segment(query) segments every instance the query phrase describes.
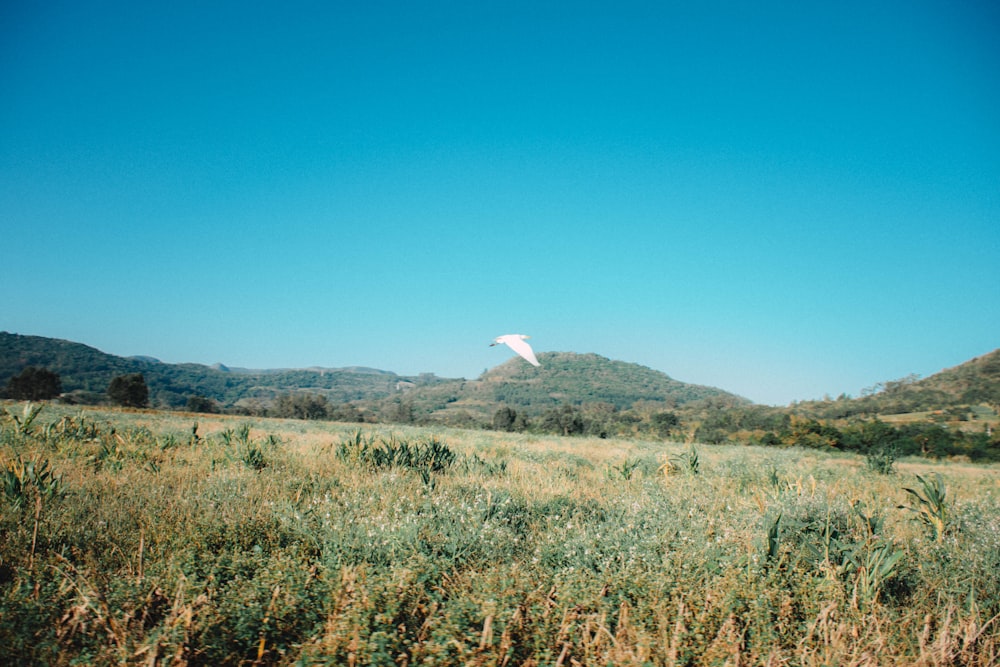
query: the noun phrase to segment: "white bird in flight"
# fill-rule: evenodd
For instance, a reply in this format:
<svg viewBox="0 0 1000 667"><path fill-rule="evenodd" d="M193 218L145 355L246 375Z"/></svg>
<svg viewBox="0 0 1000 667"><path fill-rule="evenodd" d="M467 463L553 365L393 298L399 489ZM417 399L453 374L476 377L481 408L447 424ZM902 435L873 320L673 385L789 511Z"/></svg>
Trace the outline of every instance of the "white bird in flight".
<svg viewBox="0 0 1000 667"><path fill-rule="evenodd" d="M531 336L519 334L510 334L497 337L494 342L489 345L494 346L500 344L505 344L515 352L534 366L538 367L540 364L537 360L533 351L529 344L524 341Z"/></svg>

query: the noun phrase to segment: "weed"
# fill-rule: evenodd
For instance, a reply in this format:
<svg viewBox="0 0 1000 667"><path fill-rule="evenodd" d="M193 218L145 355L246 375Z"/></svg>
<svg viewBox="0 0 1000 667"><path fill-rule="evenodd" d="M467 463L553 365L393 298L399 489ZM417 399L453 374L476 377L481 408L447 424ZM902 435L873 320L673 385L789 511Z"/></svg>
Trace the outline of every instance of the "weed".
<svg viewBox="0 0 1000 667"><path fill-rule="evenodd" d="M917 517L930 531L934 539L938 541L943 540L947 528L948 510L946 499L946 488L940 473L935 473L935 477L932 481L916 475L917 480L921 483L921 490L909 488L903 488L915 502L908 505L899 505L898 508L914 513Z"/></svg>
<svg viewBox="0 0 1000 667"><path fill-rule="evenodd" d="M770 466L768 474L768 480L772 488L777 491L783 491L787 486L780 476L778 468L774 466Z"/></svg>
<svg viewBox="0 0 1000 667"><path fill-rule="evenodd" d="M235 432L231 429L227 428L219 432L219 437L223 445L227 447L232 447L235 443Z"/></svg>
<svg viewBox="0 0 1000 667"><path fill-rule="evenodd" d="M99 441L99 450L88 458L96 473L105 470L112 473L116 473L122 470L129 455L122 447L123 438L117 437L113 433L112 437L103 439Z"/></svg>
<svg viewBox="0 0 1000 667"><path fill-rule="evenodd" d="M682 471L692 475L698 474L700 469L700 460L698 452L693 442L688 451L678 456L675 460Z"/></svg>
<svg viewBox="0 0 1000 667"><path fill-rule="evenodd" d="M242 454L241 459L246 466L258 472L264 469L267 465L266 459L263 450L255 444L252 443L245 446Z"/></svg>
<svg viewBox="0 0 1000 667"><path fill-rule="evenodd" d="M661 466L659 470L668 476L672 474L681 473L692 475L698 474L700 469L700 458L698 452L693 443L691 443L688 451L669 458L666 463Z"/></svg>
<svg viewBox="0 0 1000 667"><path fill-rule="evenodd" d="M96 441L101 435L101 430L95 422L87 420L82 412L78 417L65 416L58 421L47 425L44 430L45 439L49 442L58 441L66 441L79 443Z"/></svg>
<svg viewBox="0 0 1000 667"><path fill-rule="evenodd" d="M464 472L471 473L477 472L490 477L499 477L507 474L507 461L503 460L497 461L491 461L484 459L474 453L462 458Z"/></svg>
<svg viewBox="0 0 1000 667"><path fill-rule="evenodd" d="M865 457L866 465L869 470L878 474L887 475L893 474L898 456L898 450L895 445L886 445L884 446L874 447L867 452Z"/></svg>
<svg viewBox="0 0 1000 667"><path fill-rule="evenodd" d="M875 540L866 542L847 555L843 570L846 574L854 576L853 596L856 604L864 608L874 604L877 600L885 582L897 574L900 561L904 555L903 551L896 549L890 542Z"/></svg>
<svg viewBox="0 0 1000 667"><path fill-rule="evenodd" d="M37 496L45 500L63 495L64 491L61 476L54 475L50 469L48 460L23 460L19 454L14 460L8 461L3 472L3 489L5 497L16 508L21 508Z"/></svg>
<svg viewBox="0 0 1000 667"><path fill-rule="evenodd" d="M780 549L781 525L782 514L780 512L768 528L767 535L765 558L766 562L771 563L775 562L778 558Z"/></svg>
<svg viewBox="0 0 1000 667"><path fill-rule="evenodd" d="M609 466L608 477L626 481L631 480L636 470L641 464L640 459L630 459L628 458L618 466ZM616 474L612 474L613 470Z"/></svg>
<svg viewBox="0 0 1000 667"><path fill-rule="evenodd" d="M884 521L884 517L875 510L870 514L865 513L862 501L854 501L851 506L856 516L860 518L866 533L867 537L875 537L882 532Z"/></svg>
<svg viewBox="0 0 1000 667"><path fill-rule="evenodd" d="M336 449L337 457L344 461L361 464L376 469L387 469L396 467L428 472L440 472L448 468L455 462L457 455L446 445L435 438L413 443L398 439L392 434L388 438L364 437L359 429L352 438L343 440Z"/></svg>
<svg viewBox="0 0 1000 667"><path fill-rule="evenodd" d="M14 426L14 432L19 435L24 436L28 435L32 433L32 425L43 409L44 405L28 402L23 405L20 417L16 412L4 410L3 416L13 422Z"/></svg>
<svg viewBox="0 0 1000 667"><path fill-rule="evenodd" d="M235 429L229 428L222 430L219 434L221 441L226 447L247 446L251 443L251 424L244 422ZM197 424L196 424L192 431L192 442L198 442L197 431Z"/></svg>

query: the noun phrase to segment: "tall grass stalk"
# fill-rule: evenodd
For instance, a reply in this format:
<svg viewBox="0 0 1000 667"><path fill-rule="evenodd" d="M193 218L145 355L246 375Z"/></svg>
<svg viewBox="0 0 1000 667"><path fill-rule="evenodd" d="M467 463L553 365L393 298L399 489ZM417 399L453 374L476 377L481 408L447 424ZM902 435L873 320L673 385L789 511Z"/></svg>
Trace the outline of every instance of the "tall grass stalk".
<svg viewBox="0 0 1000 667"><path fill-rule="evenodd" d="M947 528L948 510L946 499L946 488L940 473L936 473L933 480L927 479L917 474L916 478L920 483L920 489L904 488L913 501L910 505L900 505L898 509L903 509L912 513L928 528L935 540L939 541L943 540Z"/></svg>

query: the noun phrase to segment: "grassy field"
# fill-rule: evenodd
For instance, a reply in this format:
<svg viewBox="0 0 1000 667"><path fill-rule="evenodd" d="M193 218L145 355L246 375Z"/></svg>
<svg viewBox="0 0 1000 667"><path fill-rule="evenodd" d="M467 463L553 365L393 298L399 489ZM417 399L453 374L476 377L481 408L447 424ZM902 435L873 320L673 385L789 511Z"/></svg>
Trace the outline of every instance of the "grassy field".
<svg viewBox="0 0 1000 667"><path fill-rule="evenodd" d="M0 644L5 664L279 665L997 665L1000 655L1000 467L916 460L898 461L892 474L877 474L861 458L830 452L540 436L473 431L380 427L168 413L104 411L46 405L40 413L8 402L0 431Z"/></svg>

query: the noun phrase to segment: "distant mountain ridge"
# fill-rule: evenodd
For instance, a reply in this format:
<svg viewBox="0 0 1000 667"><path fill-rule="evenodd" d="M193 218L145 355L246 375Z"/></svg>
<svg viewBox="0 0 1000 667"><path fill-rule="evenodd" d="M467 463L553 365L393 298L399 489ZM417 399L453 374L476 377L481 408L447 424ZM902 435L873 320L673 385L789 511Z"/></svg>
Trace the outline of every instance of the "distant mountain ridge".
<svg viewBox="0 0 1000 667"><path fill-rule="evenodd" d="M219 364L167 364L149 356L118 357L72 341L0 332L0 390L27 366L43 367L60 375L65 396L83 402L101 402L113 376L142 372L150 389L150 402L157 407L180 408L193 396L206 396L227 409L266 405L284 393L307 392L321 395L334 404L352 403L376 418L409 411L416 418L456 425L488 423L498 408L508 407L527 417L534 417L561 405L605 407L614 410L626 410L647 404L661 410L712 407L742 407L754 405L748 400L717 388L680 382L661 372L637 364L611 360L596 354L549 352L539 354L540 369L526 364L515 357L471 380L440 378L428 372L414 377L368 367L245 370ZM980 404L1000 406L1000 348L923 379L912 377L886 382L861 397L800 403L791 410L823 418L896 414Z"/></svg>
<svg viewBox="0 0 1000 667"><path fill-rule="evenodd" d="M142 372L149 388L151 404L165 407L181 407L192 396L205 396L225 406L234 406L243 401L268 401L283 393L306 390L322 395L334 403L380 399L395 393L397 382L404 380L418 386L445 381L430 374L413 377L404 377L388 371L364 368L286 369L259 370L235 369L219 364L212 366L190 363L168 364L147 356L119 357L80 343L57 339L0 332L0 387L6 386L7 380L28 366L42 367L60 374L64 393L83 402L99 401L114 376Z"/></svg>
<svg viewBox="0 0 1000 667"><path fill-rule="evenodd" d="M304 390L325 396L331 403L364 402L376 413L391 409L391 403L404 400L425 415L447 418L462 410L486 421L499 406L510 405L527 415L536 415L548 408L564 404L581 405L601 402L622 410L645 400L671 407L711 397L736 404L751 404L748 400L716 388L684 383L647 367L588 354L550 352L539 355L545 365L540 370L513 358L473 380L439 378L431 373L410 377L368 367L250 370L222 365L166 364L150 356L119 357L76 342L2 332L0 336L0 387L27 366L40 366L60 374L64 392L83 401L99 399L114 376L131 373L143 373L154 405L179 408L193 395L208 397L225 406L237 406L242 402L272 400L282 393Z"/></svg>

